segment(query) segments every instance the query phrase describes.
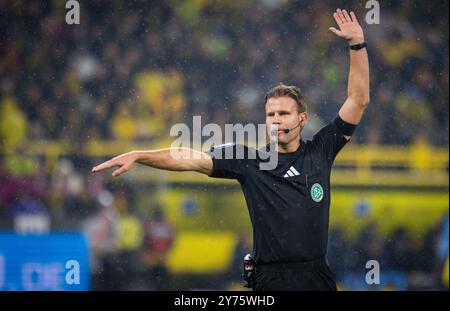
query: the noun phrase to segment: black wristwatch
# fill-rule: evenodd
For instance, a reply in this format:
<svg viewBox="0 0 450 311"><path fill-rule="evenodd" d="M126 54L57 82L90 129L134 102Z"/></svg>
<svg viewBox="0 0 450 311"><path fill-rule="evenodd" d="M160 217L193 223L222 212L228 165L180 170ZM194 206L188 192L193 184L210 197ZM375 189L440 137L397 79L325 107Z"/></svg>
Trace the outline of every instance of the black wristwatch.
<svg viewBox="0 0 450 311"><path fill-rule="evenodd" d="M359 50L367 47L367 43L365 40L364 42L360 44L350 45L350 49L353 50Z"/></svg>

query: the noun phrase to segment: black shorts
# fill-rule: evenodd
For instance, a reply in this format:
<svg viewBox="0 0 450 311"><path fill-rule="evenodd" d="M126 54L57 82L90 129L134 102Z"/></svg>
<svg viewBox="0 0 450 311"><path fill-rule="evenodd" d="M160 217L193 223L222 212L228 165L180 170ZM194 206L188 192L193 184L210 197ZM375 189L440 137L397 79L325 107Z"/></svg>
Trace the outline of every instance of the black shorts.
<svg viewBox="0 0 450 311"><path fill-rule="evenodd" d="M282 263L257 265L255 269L253 290L256 291L335 291L337 290L334 276L329 267L325 259L320 259L315 261L295 263Z"/></svg>

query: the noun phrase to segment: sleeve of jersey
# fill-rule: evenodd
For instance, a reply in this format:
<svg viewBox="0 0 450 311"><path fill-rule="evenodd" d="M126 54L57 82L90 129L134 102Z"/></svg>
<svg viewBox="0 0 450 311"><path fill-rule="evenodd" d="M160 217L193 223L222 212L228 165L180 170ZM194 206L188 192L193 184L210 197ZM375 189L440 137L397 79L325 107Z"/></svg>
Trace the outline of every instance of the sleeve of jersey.
<svg viewBox="0 0 450 311"><path fill-rule="evenodd" d="M242 179L245 175L245 169L246 165L245 154L247 152L246 147L242 145L238 145L234 143L231 143L222 145L213 146L209 152L208 152L212 158L213 164L213 169L210 177L221 178L238 179Z"/></svg>
<svg viewBox="0 0 450 311"><path fill-rule="evenodd" d="M313 141L325 154L330 165L334 160L336 156L342 149L348 141L344 136L351 136L357 126L343 121L338 114L333 120L324 127L314 136Z"/></svg>

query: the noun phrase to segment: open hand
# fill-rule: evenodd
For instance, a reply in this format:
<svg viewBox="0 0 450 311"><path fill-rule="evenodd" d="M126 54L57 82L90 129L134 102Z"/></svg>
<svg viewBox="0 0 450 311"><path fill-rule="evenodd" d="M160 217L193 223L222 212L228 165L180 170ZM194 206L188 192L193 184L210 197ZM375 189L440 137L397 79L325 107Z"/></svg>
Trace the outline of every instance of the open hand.
<svg viewBox="0 0 450 311"><path fill-rule="evenodd" d="M339 30L334 27L328 28L335 34L339 37L346 39L351 45L355 44L359 44L364 42L364 34L362 28L358 22L356 16L352 10L349 15L346 9L342 10L338 8L333 14L334 18L336 22L339 27Z"/></svg>

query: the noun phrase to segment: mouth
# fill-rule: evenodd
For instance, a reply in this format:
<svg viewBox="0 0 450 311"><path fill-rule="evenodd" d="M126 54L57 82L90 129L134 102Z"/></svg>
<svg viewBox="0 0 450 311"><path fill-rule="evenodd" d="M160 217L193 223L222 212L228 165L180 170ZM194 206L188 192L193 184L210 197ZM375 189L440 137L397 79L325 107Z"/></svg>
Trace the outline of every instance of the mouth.
<svg viewBox="0 0 450 311"><path fill-rule="evenodd" d="M285 127L280 125L281 124L272 124L271 127L270 135L273 136L280 137L284 135L286 135L285 130L286 130Z"/></svg>
<svg viewBox="0 0 450 311"><path fill-rule="evenodd" d="M274 139L276 137L277 140L282 139L284 135L287 135L284 132L284 130L277 130L275 131L274 129L274 132L273 130L271 135Z"/></svg>
<svg viewBox="0 0 450 311"><path fill-rule="evenodd" d="M286 129L283 127L278 126L280 125L274 125L270 127L272 131L276 131L281 132L279 131L283 131Z"/></svg>

